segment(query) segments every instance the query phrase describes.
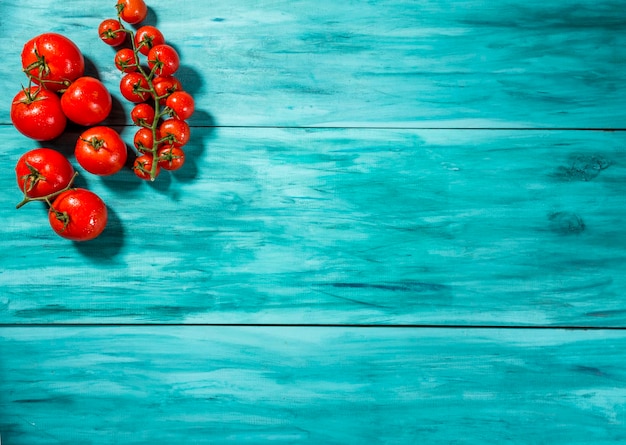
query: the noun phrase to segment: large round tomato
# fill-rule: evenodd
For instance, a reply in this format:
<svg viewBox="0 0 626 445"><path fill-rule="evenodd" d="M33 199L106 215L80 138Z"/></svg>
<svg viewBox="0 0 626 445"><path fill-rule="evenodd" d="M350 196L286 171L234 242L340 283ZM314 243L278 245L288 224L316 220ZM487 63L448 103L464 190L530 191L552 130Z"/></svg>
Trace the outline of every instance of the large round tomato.
<svg viewBox="0 0 626 445"><path fill-rule="evenodd" d="M126 22L130 24L135 24L139 23L145 19L147 15L148 9L146 3L142 0L118 0L117 5L119 17Z"/></svg>
<svg viewBox="0 0 626 445"><path fill-rule="evenodd" d="M53 92L37 87L32 87L29 89L24 89L15 96L11 105L10 115L12 123L19 132L28 137L40 141L45 141L53 139L61 135L66 127L67 120L62 110L61 102L58 96Z"/></svg>
<svg viewBox="0 0 626 445"><path fill-rule="evenodd" d="M50 207L48 214L50 224L53 230L62 237L75 241L85 241L93 239L102 233L106 226L108 214L106 206L100 197L87 189L77 188L65 191L58 195Z"/></svg>
<svg viewBox="0 0 626 445"><path fill-rule="evenodd" d="M178 53L172 46L165 44L161 44L153 47L148 54L148 66L154 71L157 76L171 76L178 70L180 63L180 59Z"/></svg>
<svg viewBox="0 0 626 445"><path fill-rule="evenodd" d="M19 159L15 168L17 184L27 197L32 198L37 198L47 196L60 191L69 186L74 176L74 169L66 157L56 150L49 148L37 148L24 153Z"/></svg>
<svg viewBox="0 0 626 445"><path fill-rule="evenodd" d="M71 40L64 36L56 33L44 33L33 38L24 45L21 55L22 66L25 72L32 77L34 84L40 84L51 91L58 91L67 87L70 83L84 74L85 65L83 56L80 50Z"/></svg>
<svg viewBox="0 0 626 445"><path fill-rule="evenodd" d="M93 174L104 176L111 175L121 170L127 159L127 150L126 145L121 137L114 129L104 126L96 126L85 131L80 135L75 146L75 156L77 161L84 169Z"/></svg>
<svg viewBox="0 0 626 445"><path fill-rule="evenodd" d="M80 125L87 126L95 125L101 123L109 114L112 108L112 98L109 92L103 83L99 80L93 77L84 76L77 79L71 84L63 94L61 98L61 105L64 113L71 121Z"/></svg>

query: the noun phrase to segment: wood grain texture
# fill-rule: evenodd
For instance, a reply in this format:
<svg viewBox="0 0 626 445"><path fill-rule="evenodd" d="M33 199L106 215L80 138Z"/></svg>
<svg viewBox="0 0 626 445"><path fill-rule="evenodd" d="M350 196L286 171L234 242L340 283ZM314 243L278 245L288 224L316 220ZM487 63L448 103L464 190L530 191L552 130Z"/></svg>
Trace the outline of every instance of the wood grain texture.
<svg viewBox="0 0 626 445"><path fill-rule="evenodd" d="M565 127L624 128L626 68L626 13L621 0L582 0L574 4L560 0L498 1L473 0L469 1L391 0L370 2L301 0L233 2L229 0L202 2L183 0L175 2L151 2L150 22L158 25L168 40L180 51L184 67L179 74L185 86L196 96L204 112L193 119L197 125L457 127ZM18 91L21 80L19 51L26 40L44 30L61 32L74 39L90 61L90 72L102 78L118 99L119 74L111 63L114 51L99 41L95 30L102 19L115 14L111 2L71 2L33 1L25 9L22 2L4 0L0 5L0 46L12 49L0 68L0 89L5 92ZM1 107L0 121L8 122L8 107ZM124 115L114 115L119 124Z"/></svg>
<svg viewBox="0 0 626 445"><path fill-rule="evenodd" d="M502 443L599 444L620 443L626 439L625 372L626 335L622 332L542 330L465 330L370 328L133 328L32 328L0 329L0 354L11 359L0 363L0 425L4 444L17 445L74 443L87 444L123 444L172 443L184 437L184 443L317 443L335 444L390 443L469 444Z"/></svg>
<svg viewBox="0 0 626 445"><path fill-rule="evenodd" d="M7 323L112 322L465 324L624 326L626 309L620 297L625 291L626 236L623 230L626 168L625 133L600 132L407 130L195 129L189 164L181 174L164 175L153 185L142 183L127 170L112 178L98 178L83 172L80 182L105 198L112 216L108 229L96 242L77 244L60 239L49 229L42 207L34 203L15 212L13 206L21 199L8 166L0 177L0 187L15 192L2 195L4 254L0 257L1 321ZM12 127L1 127L2 139L19 148L4 154L11 166L25 148ZM68 147L72 135L56 146Z"/></svg>

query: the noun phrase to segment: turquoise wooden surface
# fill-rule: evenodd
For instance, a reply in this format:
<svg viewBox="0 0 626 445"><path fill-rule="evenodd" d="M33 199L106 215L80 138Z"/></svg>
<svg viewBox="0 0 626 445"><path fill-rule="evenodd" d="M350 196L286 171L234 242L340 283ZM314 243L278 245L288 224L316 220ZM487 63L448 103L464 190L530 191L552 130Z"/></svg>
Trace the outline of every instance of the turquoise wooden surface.
<svg viewBox="0 0 626 445"><path fill-rule="evenodd" d="M20 197L14 183L13 165L22 152L38 145L15 132L8 118L9 103L21 84L19 52L26 39L46 30L71 36L88 58L88 72L101 78L117 99L109 123L130 143L129 105L120 98L111 50L98 41L94 33L99 21L112 15L114 2L66 2L1 0L0 43L6 54L0 69L0 152L7 161L1 169L0 342L0 436L3 444L106 443L508 443L597 444L624 442L624 382L626 165L625 137L626 13L620 1L441 2L396 0L361 2L276 1L150 2L150 20L182 54L180 78L197 100L187 167L152 184L140 183L127 171L106 180L83 173L77 182L101 194L108 203L112 221L102 237L89 244L70 243L52 235L39 205L13 209ZM68 154L80 129L74 128L50 145Z"/></svg>
<svg viewBox="0 0 626 445"><path fill-rule="evenodd" d="M2 443L16 444L103 443L317 443L340 444L386 443L478 444L491 443L534 443L593 444L622 443L626 438L626 391L624 387L626 338L623 331L463 330L372 328L278 328L204 327L86 328L15 328L1 330L0 352L11 358L0 367L5 377L0 383L0 406L6 410L0 425L5 432Z"/></svg>

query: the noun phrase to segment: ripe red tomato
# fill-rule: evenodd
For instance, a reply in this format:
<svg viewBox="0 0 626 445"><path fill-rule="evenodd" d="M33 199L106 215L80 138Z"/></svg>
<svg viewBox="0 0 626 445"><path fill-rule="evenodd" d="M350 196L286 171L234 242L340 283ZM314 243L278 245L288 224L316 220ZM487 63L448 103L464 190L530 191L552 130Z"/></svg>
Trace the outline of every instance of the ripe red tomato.
<svg viewBox="0 0 626 445"><path fill-rule="evenodd" d="M148 59L148 65L154 72L156 76L171 76L177 71L180 65L180 59L178 54L172 46L166 44L162 44L153 47L149 52L147 57Z"/></svg>
<svg viewBox="0 0 626 445"><path fill-rule="evenodd" d="M64 36L56 33L44 33L33 38L24 45L21 55L22 66L25 72L32 77L34 84L40 84L51 91L58 91L67 87L70 83L84 74L85 65L83 56L80 50L71 40Z"/></svg>
<svg viewBox="0 0 626 445"><path fill-rule="evenodd" d="M173 114L173 116L183 120L189 119L192 115L194 111L195 105L193 97L188 93L184 91L175 91L168 96L165 103L167 107L169 107Z"/></svg>
<svg viewBox="0 0 626 445"><path fill-rule="evenodd" d="M134 106L130 113L131 119L135 125L143 127L148 127L152 125L154 121L155 115L155 111L153 107L147 103L141 103Z"/></svg>
<svg viewBox="0 0 626 445"><path fill-rule="evenodd" d="M117 4L118 14L121 19L130 24L136 24L142 22L146 18L148 10L144 0L118 0Z"/></svg>
<svg viewBox="0 0 626 445"><path fill-rule="evenodd" d="M121 93L128 101L136 103L144 102L150 98L150 87L147 81L143 75L137 72L131 72L123 76L120 83L120 89Z"/></svg>
<svg viewBox="0 0 626 445"><path fill-rule="evenodd" d="M152 82L160 104L164 105L168 96L174 92L183 90L181 82L177 78L173 76L165 76L163 77L155 77Z"/></svg>
<svg viewBox="0 0 626 445"><path fill-rule="evenodd" d="M49 221L52 228L61 237L75 241L85 241L93 239L100 235L106 227L108 216L107 207L101 198L94 193L86 189L80 188L65 191L58 195L50 207L48 214Z"/></svg>
<svg viewBox="0 0 626 445"><path fill-rule="evenodd" d="M172 145L166 145L158 150L158 163L160 167L166 170L176 170L182 167L184 163L185 159L185 155L184 151L180 148Z"/></svg>
<svg viewBox="0 0 626 445"><path fill-rule="evenodd" d="M141 127L135 134L133 142L138 151L144 153L153 150L154 146L154 137L153 133L151 129L146 127ZM157 140L161 139L160 138L160 133L157 128L156 133Z"/></svg>
<svg viewBox="0 0 626 445"><path fill-rule="evenodd" d="M60 99L55 93L38 87L32 87L29 89L24 89L15 96L11 105L10 115L12 123L19 132L32 139L40 141L45 141L54 139L61 135L66 127L67 119L63 112Z"/></svg>
<svg viewBox="0 0 626 445"><path fill-rule="evenodd" d="M151 175L151 170L153 165L154 159L151 154L144 154L136 158L133 165L133 170L136 175L140 178L146 180L152 180ZM155 178L159 175L160 171L160 167L157 162L155 173Z"/></svg>
<svg viewBox="0 0 626 445"><path fill-rule="evenodd" d="M126 32L122 29L122 25L118 20L112 19L107 19L102 21L98 29L99 35L102 41L107 44L111 46L119 46L125 41L126 37Z"/></svg>
<svg viewBox="0 0 626 445"><path fill-rule="evenodd" d="M87 126L95 125L101 123L109 114L112 108L112 98L109 92L103 83L96 78L84 76L79 78L72 83L63 94L61 98L61 104L64 114L72 121L80 125Z"/></svg>
<svg viewBox="0 0 626 445"><path fill-rule="evenodd" d="M118 50L114 58L114 62L116 67L121 71L127 73L137 71L139 63L137 59L133 50L129 48L125 48Z"/></svg>
<svg viewBox="0 0 626 445"><path fill-rule="evenodd" d="M167 142L176 147L182 147L190 140L190 127L185 121L175 118L164 120L159 127L159 131L163 139L164 138L168 138Z"/></svg>
<svg viewBox="0 0 626 445"><path fill-rule="evenodd" d="M104 126L95 126L83 132L78 139L75 146L75 156L78 163L87 171L96 175L106 176L114 174L121 170L127 159L127 147L120 135L114 129Z"/></svg>
<svg viewBox="0 0 626 445"><path fill-rule="evenodd" d="M135 45L138 49L140 53L147 56L150 50L155 46L160 45L165 43L165 39L163 35L159 29L153 26L147 25L141 27L136 31L135 36Z"/></svg>
<svg viewBox="0 0 626 445"><path fill-rule="evenodd" d="M18 186L28 198L37 198L46 196L58 192L68 186L71 182L74 176L74 169L68 160L64 155L53 149L49 148L37 148L24 153L19 159L15 168L17 182Z"/></svg>

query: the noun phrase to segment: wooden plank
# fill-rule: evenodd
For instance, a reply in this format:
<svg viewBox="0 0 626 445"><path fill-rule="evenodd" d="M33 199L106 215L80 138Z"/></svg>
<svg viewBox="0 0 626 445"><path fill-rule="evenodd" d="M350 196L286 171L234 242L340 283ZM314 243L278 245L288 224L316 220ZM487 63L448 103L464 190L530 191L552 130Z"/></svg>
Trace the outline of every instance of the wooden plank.
<svg viewBox="0 0 626 445"><path fill-rule="evenodd" d="M50 231L42 207L35 203L14 211L20 195L10 174L0 176L3 241L0 251L1 323L113 323L156 322L193 323L334 323L625 326L626 308L621 297L626 290L625 180L626 176L625 133L578 131L341 130L194 128L189 164L180 172L160 177L154 184L142 183L127 170L109 179L83 174L78 182L101 195L109 206L112 221L103 235L93 242L78 245L59 238ZM5 156L11 166L27 147L27 141L7 126L0 128ZM67 150L72 140L69 135L57 147Z"/></svg>
<svg viewBox="0 0 626 445"><path fill-rule="evenodd" d="M151 2L150 23L156 23L180 52L184 66L179 75L188 89L197 97L200 111L192 121L199 125L448 127L565 127L624 128L626 94L622 87L626 82L626 13L621 0L583 0L573 4L559 0L438 2L395 0L360 2L297 0L234 2L227 0L200 2L182 0L175 2ZM119 100L118 86L119 76L112 64L113 51L97 40L96 29L100 21L114 14L113 2L63 2L48 0L30 1L27 9L17 0L4 0L0 5L0 46L7 51L0 72L0 87L7 95L18 90L23 77L20 72L19 50L27 39L43 31L62 32L77 42L90 61L90 74L99 74ZM0 122L8 122L8 106L0 109ZM124 115L118 106L114 122L123 123Z"/></svg>
<svg viewBox="0 0 626 445"><path fill-rule="evenodd" d="M0 430L3 442L11 445L141 443L393 443L503 443L598 444L621 443L626 439L625 370L626 333L618 331L401 329L393 328L275 328L129 327L125 328L0 328Z"/></svg>

